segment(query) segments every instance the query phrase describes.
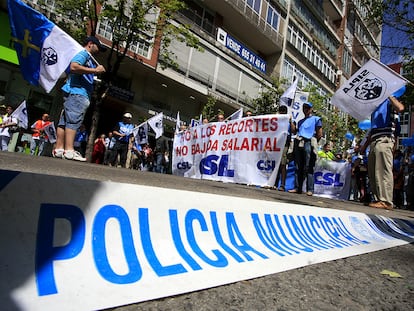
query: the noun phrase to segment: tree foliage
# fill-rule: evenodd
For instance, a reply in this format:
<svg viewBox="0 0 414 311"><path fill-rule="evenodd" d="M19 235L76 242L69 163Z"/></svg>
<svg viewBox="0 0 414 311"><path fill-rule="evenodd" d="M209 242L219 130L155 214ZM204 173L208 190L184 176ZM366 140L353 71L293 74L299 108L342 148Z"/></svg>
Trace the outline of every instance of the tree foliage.
<svg viewBox="0 0 414 311"><path fill-rule="evenodd" d="M391 40L390 43L385 42L385 45L381 47L395 49L396 53L411 59L413 58L414 48L414 2L411 0L389 0L385 1L381 0L363 0L362 3L370 8L367 12L367 21L368 23L372 22L386 27L389 27L403 34L402 38L404 42L393 41L398 42L397 45L393 45Z"/></svg>
<svg viewBox="0 0 414 311"><path fill-rule="evenodd" d="M257 115L273 114L278 112L279 106L279 102L280 98L284 91L283 86L285 79L281 80L277 78L272 78L272 85L270 86L263 84L263 88L258 98L252 99L253 113Z"/></svg>
<svg viewBox="0 0 414 311"><path fill-rule="evenodd" d="M191 32L188 26L174 22L173 15L186 7L182 0L100 0L60 0L57 5L57 11L63 16L69 17L62 20L59 25L79 41L88 35L96 35L98 22L103 22L111 37L111 49L106 55L106 74L104 79L109 82L115 78L122 62L128 54L131 46L145 43L157 49L156 42L160 43L160 48L156 51L164 67L176 66L175 55L167 48L175 41L184 42L189 46L199 49L199 41ZM133 57L138 58L137 53Z"/></svg>

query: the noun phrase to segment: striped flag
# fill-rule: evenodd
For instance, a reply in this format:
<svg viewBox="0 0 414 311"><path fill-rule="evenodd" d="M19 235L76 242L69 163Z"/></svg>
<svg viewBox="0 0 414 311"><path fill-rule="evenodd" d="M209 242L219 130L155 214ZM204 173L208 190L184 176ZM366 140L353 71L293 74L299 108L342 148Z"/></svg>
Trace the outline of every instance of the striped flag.
<svg viewBox="0 0 414 311"><path fill-rule="evenodd" d="M83 47L67 34L43 15L26 4L19 0L8 0L8 5L10 25L15 50L16 50L22 74L25 80L34 85L39 85L48 93L52 90L58 80L65 71L69 65L71 60Z"/></svg>

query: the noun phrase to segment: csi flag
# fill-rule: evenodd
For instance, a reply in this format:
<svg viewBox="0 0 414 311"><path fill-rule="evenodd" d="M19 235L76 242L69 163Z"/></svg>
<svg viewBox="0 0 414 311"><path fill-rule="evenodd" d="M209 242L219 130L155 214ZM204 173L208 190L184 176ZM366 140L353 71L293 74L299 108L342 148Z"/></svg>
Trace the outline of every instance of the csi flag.
<svg viewBox="0 0 414 311"><path fill-rule="evenodd" d="M57 139L57 135L55 127L53 122L51 122L43 128L44 132L46 135L50 143L53 144L55 143Z"/></svg>
<svg viewBox="0 0 414 311"><path fill-rule="evenodd" d="M243 108L241 108L239 109L232 114L226 119L230 120L234 120L239 119L243 117Z"/></svg>
<svg viewBox="0 0 414 311"><path fill-rule="evenodd" d="M298 80L296 77L295 79L291 86L284 92L280 98L280 105L283 106L287 106L288 108L292 106L294 100L298 82Z"/></svg>
<svg viewBox="0 0 414 311"><path fill-rule="evenodd" d="M331 103L343 111L349 114L359 120L363 120L369 118L372 112L392 94L406 84L406 80L401 76L383 64L373 59L371 59L361 68L345 83L336 91L331 100Z"/></svg>
<svg viewBox="0 0 414 311"><path fill-rule="evenodd" d="M26 101L23 101L13 112L11 115L11 117L13 117L17 119L18 121L18 126L22 128L27 129L28 125L28 117L26 105Z"/></svg>
<svg viewBox="0 0 414 311"><path fill-rule="evenodd" d="M22 74L25 80L34 85L43 87L47 93L49 93L68 66L73 56L84 48L57 26L40 13L19 0L8 0L10 26L14 43L14 47L17 53Z"/></svg>
<svg viewBox="0 0 414 311"><path fill-rule="evenodd" d="M158 114L151 118L147 121L156 135L156 139L163 135L163 114L162 112Z"/></svg>
<svg viewBox="0 0 414 311"><path fill-rule="evenodd" d="M148 143L148 123L146 122L144 122L133 129L133 134L137 143L141 145L144 144Z"/></svg>

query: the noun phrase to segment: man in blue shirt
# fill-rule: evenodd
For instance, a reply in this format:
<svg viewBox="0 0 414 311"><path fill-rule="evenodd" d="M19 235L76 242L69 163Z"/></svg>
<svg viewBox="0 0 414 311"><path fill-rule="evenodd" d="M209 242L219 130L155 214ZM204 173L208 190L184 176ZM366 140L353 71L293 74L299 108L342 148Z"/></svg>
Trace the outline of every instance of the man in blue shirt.
<svg viewBox="0 0 414 311"><path fill-rule="evenodd" d="M112 166L115 166L118 155L119 155L119 164L122 168L126 167L127 156L130 142L133 135L134 124L132 124L132 114L128 112L123 115L122 121L118 122L114 130L113 129L113 134L116 140L114 147L114 151L111 158L110 162Z"/></svg>
<svg viewBox="0 0 414 311"><path fill-rule="evenodd" d="M370 150L368 158L368 172L370 187L374 197L374 202L369 203L369 207L385 209L393 209L393 157L393 151L395 142L396 130L399 126L398 121L398 114L404 110L404 105L394 97L390 96L385 102L378 106L371 116L371 128L369 140L370 142Z"/></svg>
<svg viewBox="0 0 414 311"><path fill-rule="evenodd" d="M58 124L57 133L57 140L52 155L57 158L62 158L70 160L83 161L87 160L79 152L74 150L74 141L76 133L83 121L86 111L89 106L91 97L94 87L94 75L105 73L105 68L101 65L97 65L92 55L105 51L106 49L96 37L90 36L85 41L84 49L74 56L69 67L70 72L65 84L62 88L65 100L63 110Z"/></svg>
<svg viewBox="0 0 414 311"><path fill-rule="evenodd" d="M303 183L306 177L306 194L312 197L314 190L314 168L316 160L317 150L317 141L319 141L322 136L322 122L320 117L312 115L313 104L309 102L303 104L302 108L305 116L303 119L298 122L297 129L297 136L294 142L294 158L296 167L295 178L295 188L288 191L292 193L302 193Z"/></svg>

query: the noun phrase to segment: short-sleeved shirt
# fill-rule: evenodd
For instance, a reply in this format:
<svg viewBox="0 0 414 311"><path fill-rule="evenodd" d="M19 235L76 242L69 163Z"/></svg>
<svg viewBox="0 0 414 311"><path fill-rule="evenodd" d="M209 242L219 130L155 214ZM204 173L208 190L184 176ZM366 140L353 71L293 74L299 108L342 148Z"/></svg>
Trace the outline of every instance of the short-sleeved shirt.
<svg viewBox="0 0 414 311"><path fill-rule="evenodd" d="M320 117L314 116L310 116L308 117L303 119L298 122L298 135L307 139L309 139L313 137L315 133L316 128L318 127L322 127L322 122Z"/></svg>
<svg viewBox="0 0 414 311"><path fill-rule="evenodd" d="M94 74L82 74L70 73L68 78L65 84L63 85L62 90L69 95L69 94L80 95L90 98L90 96L93 91L94 85L93 86L94 80ZM85 50L83 50L76 54L71 61L90 68L96 68L96 66L93 62L90 54Z"/></svg>

